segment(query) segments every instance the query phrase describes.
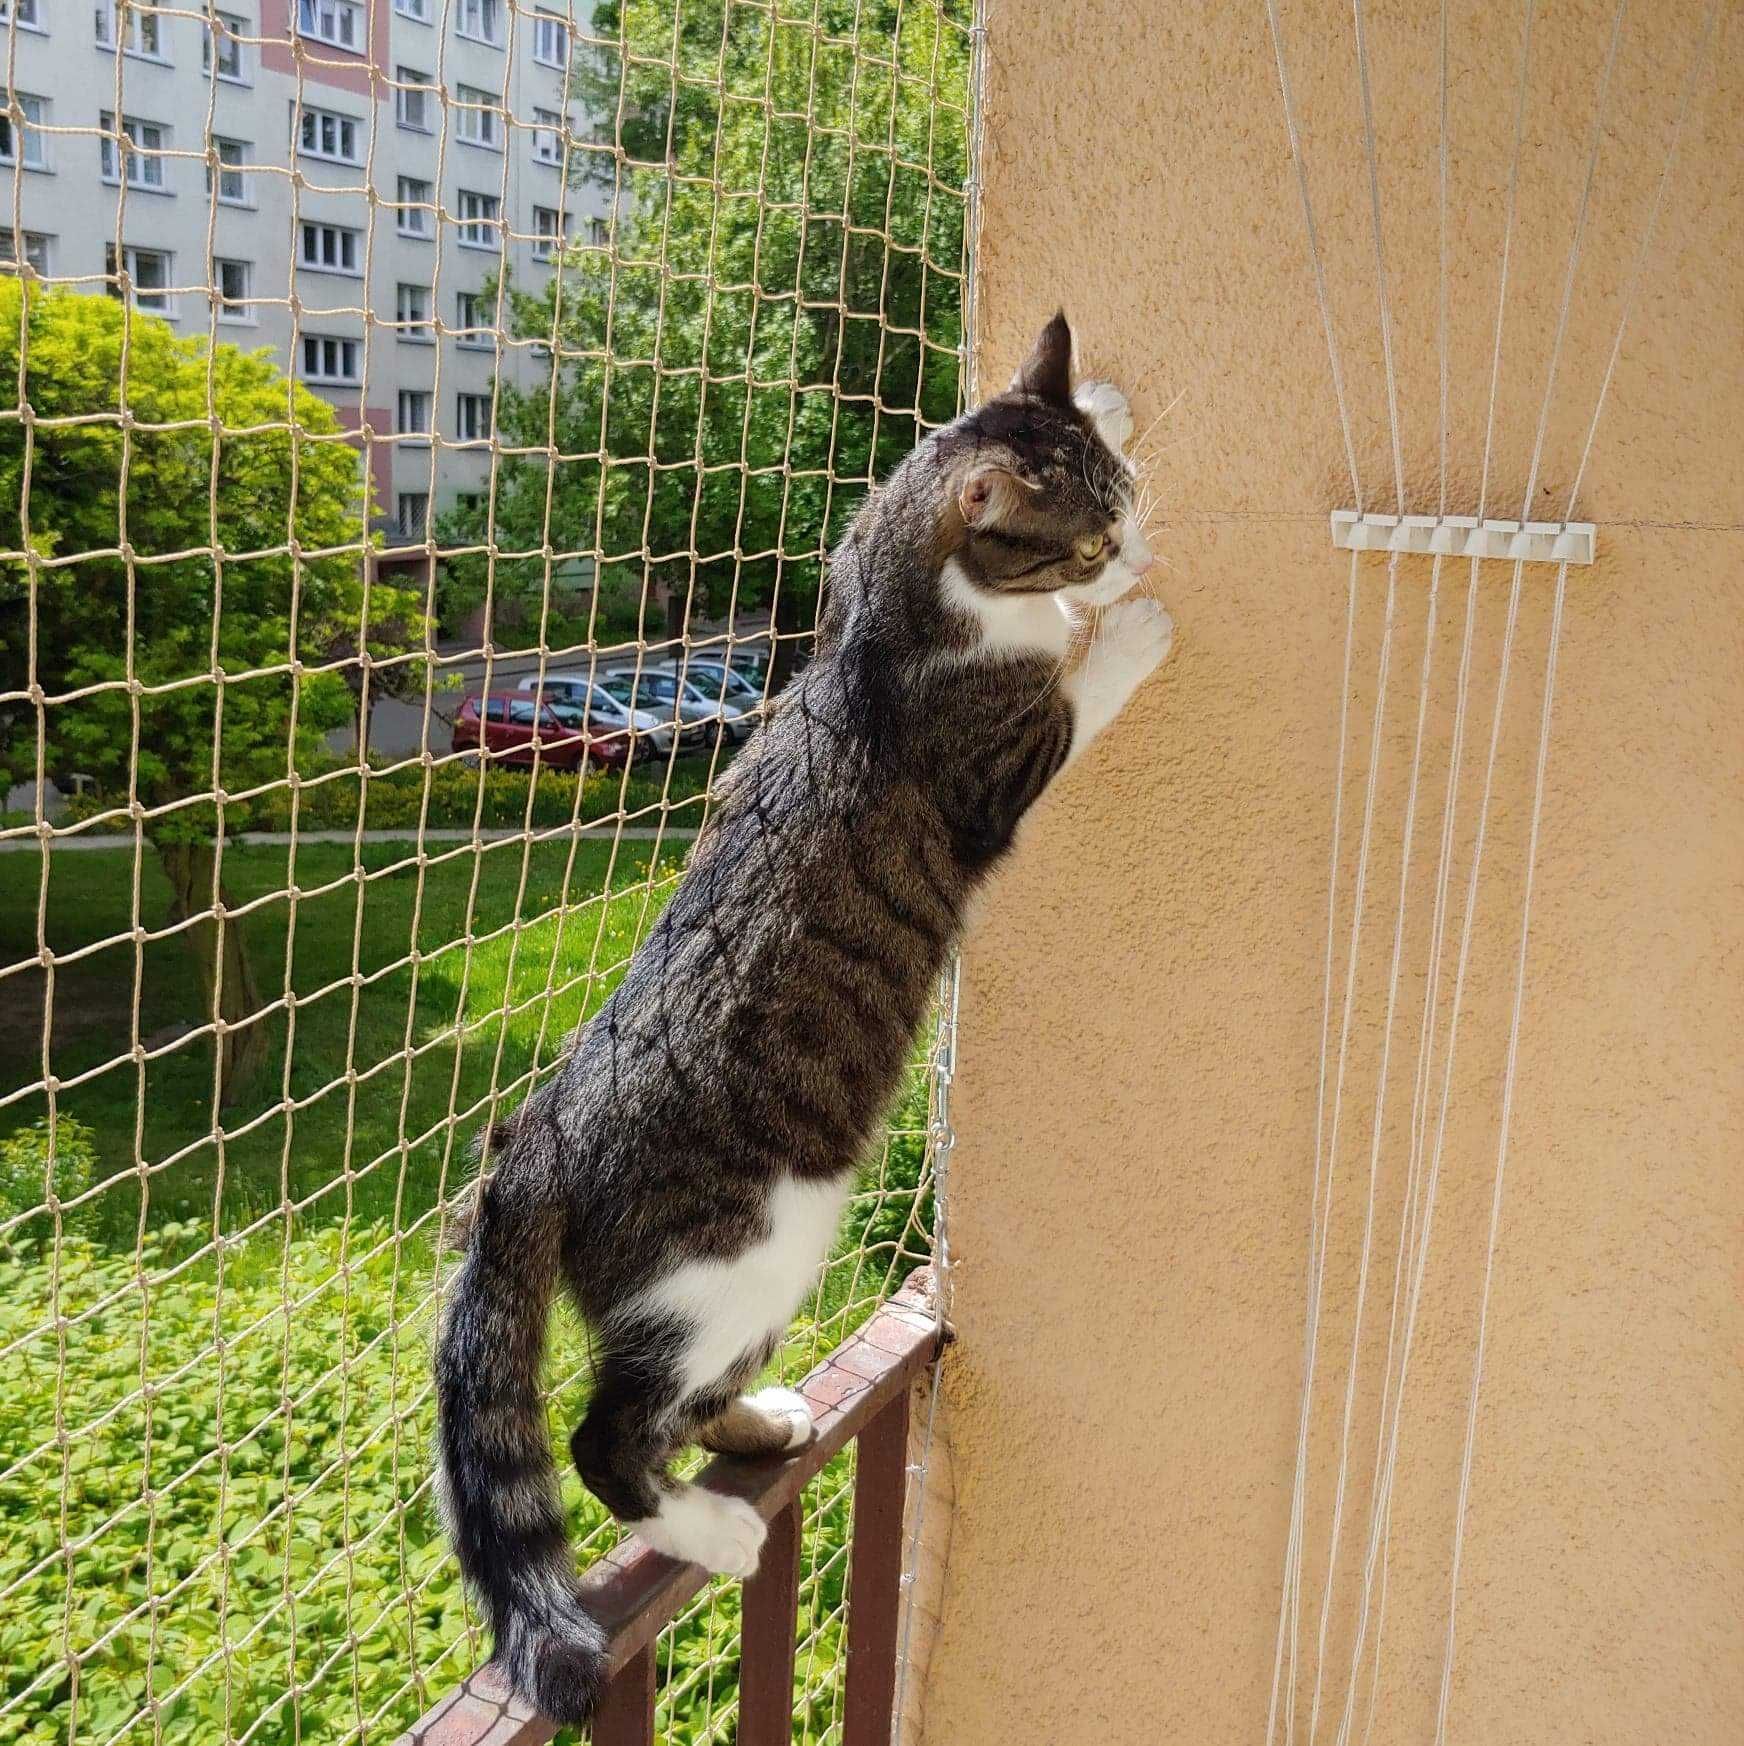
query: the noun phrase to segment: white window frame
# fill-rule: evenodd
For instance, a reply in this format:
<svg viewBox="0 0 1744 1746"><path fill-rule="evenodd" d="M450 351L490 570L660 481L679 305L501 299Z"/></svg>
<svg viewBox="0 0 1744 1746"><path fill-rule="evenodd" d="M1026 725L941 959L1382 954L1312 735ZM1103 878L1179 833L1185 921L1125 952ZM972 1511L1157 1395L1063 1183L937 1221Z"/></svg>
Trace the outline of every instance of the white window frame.
<svg viewBox="0 0 1744 1746"><path fill-rule="evenodd" d="M10 114L1 116L9 141L15 130L22 138L11 142L10 149L0 150L0 165L35 171L47 171L49 167L43 136L39 129L45 125L48 111L48 100L36 95L14 90L7 93L27 117L22 126L16 126Z"/></svg>
<svg viewBox="0 0 1744 1746"><path fill-rule="evenodd" d="M430 494L425 492L401 492L397 494L396 511L396 529L400 540L423 540L428 537L429 523ZM421 506L418 512L416 528L408 527L406 510L408 503L415 503Z"/></svg>
<svg viewBox="0 0 1744 1746"><path fill-rule="evenodd" d="M400 281L396 286L396 307L395 324L402 341L419 344L433 344L435 339L433 308L433 287L413 282ZM418 294L421 298L421 309L410 309L407 293Z"/></svg>
<svg viewBox="0 0 1744 1746"><path fill-rule="evenodd" d="M361 229L318 220L300 219L298 226L296 262L299 270L359 278L364 275L364 237Z"/></svg>
<svg viewBox="0 0 1744 1746"><path fill-rule="evenodd" d="M255 204L244 169L249 163L249 142L215 135L210 140L212 150L218 155L219 163L216 174L210 161L206 164L206 186L208 194L214 194L219 204L251 209ZM231 160L224 156L225 148L234 148L237 155ZM234 193L226 189L227 178L233 182Z"/></svg>
<svg viewBox="0 0 1744 1746"><path fill-rule="evenodd" d="M436 129L429 110L438 93L431 75L400 64L395 71L395 118L398 128L431 135ZM417 119L413 119L414 99Z"/></svg>
<svg viewBox="0 0 1744 1746"><path fill-rule="evenodd" d="M430 0L393 0L393 9L396 14L416 22L427 24L431 23L430 12Z"/></svg>
<svg viewBox="0 0 1744 1746"><path fill-rule="evenodd" d="M40 0L0 0L0 25L8 25L12 20L12 16L16 12L18 29L46 34L46 27L40 22Z"/></svg>
<svg viewBox="0 0 1744 1746"><path fill-rule="evenodd" d="M500 197L480 191L462 189L457 191L456 210L458 220L457 241L459 247L495 253L502 252L502 210Z"/></svg>
<svg viewBox="0 0 1744 1746"><path fill-rule="evenodd" d="M247 56L247 47L241 39L248 29L247 20L235 14L217 12L215 17L222 30L215 30L209 20L202 27L202 73L224 82L247 87L253 83ZM228 50L233 59L233 66L228 70L216 52L221 48Z"/></svg>
<svg viewBox="0 0 1744 1746"><path fill-rule="evenodd" d="M168 150L171 130L159 123L141 118L123 115L118 123L113 113L104 111L100 113L101 141L101 180L110 185L120 185L123 173L116 160L124 156L126 185L136 191L167 194L166 160L159 154ZM135 149L122 153L116 134L124 134ZM148 133L155 136L155 141L142 137Z"/></svg>
<svg viewBox="0 0 1744 1746"><path fill-rule="evenodd" d="M550 263L568 243L570 230L568 213L555 208L535 205L533 209L533 234L530 247L531 257L535 262ZM550 220L550 228L546 228L545 220Z"/></svg>
<svg viewBox="0 0 1744 1746"><path fill-rule="evenodd" d="M566 20L556 15L541 10L534 13L533 54L535 63L567 72L569 61L568 25ZM556 47L551 46L554 38Z"/></svg>
<svg viewBox="0 0 1744 1746"><path fill-rule="evenodd" d="M124 271L132 284L124 299L131 309L172 320L176 319L175 301L168 287L174 284L173 255L167 250L124 244L119 253L119 264L115 245L107 242L104 253L105 273L112 276ZM150 257L161 263L162 289L140 289L138 268L142 257ZM124 294L119 284L111 283L105 287L111 296L123 300Z"/></svg>
<svg viewBox="0 0 1744 1746"><path fill-rule="evenodd" d="M307 382L331 386L355 387L361 384L362 341L349 336L304 333L302 337L301 379ZM319 349L314 354L317 361L312 369L310 362L312 347Z"/></svg>
<svg viewBox="0 0 1744 1746"><path fill-rule="evenodd" d="M536 107L533 111L532 154L534 162L553 167L561 167L563 160L563 143L564 117L558 112Z"/></svg>
<svg viewBox="0 0 1744 1746"><path fill-rule="evenodd" d="M369 51L367 13L360 0L297 0L295 29L297 35L352 54L366 55Z"/></svg>
<svg viewBox="0 0 1744 1746"><path fill-rule="evenodd" d="M121 44L122 52L129 57L164 65L173 64L164 48L163 20L155 16L155 0L135 0L127 12L126 40ZM98 0L95 12L95 38L98 47L113 51L116 45L115 0Z"/></svg>
<svg viewBox="0 0 1744 1746"><path fill-rule="evenodd" d="M434 187L428 180L400 175L396 183L396 234L404 238L427 241L433 240L436 228L435 214L426 209L434 203ZM422 192L413 194L414 189Z"/></svg>
<svg viewBox="0 0 1744 1746"><path fill-rule="evenodd" d="M491 429L491 394L463 391L456 394L456 441L463 443L483 443L489 440Z"/></svg>
<svg viewBox="0 0 1744 1746"><path fill-rule="evenodd" d="M611 237L611 227L608 219L599 215L591 215L588 222L590 247L609 248Z"/></svg>
<svg viewBox="0 0 1744 1746"><path fill-rule="evenodd" d="M503 25L504 9L500 0L457 0L455 32L457 36L498 48L503 47Z"/></svg>
<svg viewBox="0 0 1744 1746"><path fill-rule="evenodd" d="M39 276L49 277L54 238L45 233L21 229L16 231L7 223L0 223L0 271L16 273L18 269L21 241L23 261Z"/></svg>
<svg viewBox="0 0 1744 1746"><path fill-rule="evenodd" d="M456 345L462 349L475 350L495 350L494 324L489 308L484 307L484 292L462 290L456 293Z"/></svg>
<svg viewBox="0 0 1744 1746"><path fill-rule="evenodd" d="M504 118L496 96L488 90L458 83L455 88L455 137L461 142L481 149L499 153L503 151Z"/></svg>
<svg viewBox="0 0 1744 1746"><path fill-rule="evenodd" d="M426 388L401 388L397 392L395 422L396 435L428 438L432 434L434 405L433 391Z"/></svg>
<svg viewBox="0 0 1744 1746"><path fill-rule="evenodd" d="M303 104L299 121L295 122L296 153L313 159L356 167L362 165L363 159L359 144L365 126L361 118L338 111ZM329 131L329 123L333 144L330 149L322 136ZM308 141L312 129L315 144ZM346 147L348 137L350 142L349 153Z"/></svg>
<svg viewBox="0 0 1744 1746"><path fill-rule="evenodd" d="M258 314L252 298L252 262L243 258L214 256L212 263L212 284L217 323L236 325L258 325ZM232 298L223 288L224 271L226 267L241 268L243 283L241 296Z"/></svg>

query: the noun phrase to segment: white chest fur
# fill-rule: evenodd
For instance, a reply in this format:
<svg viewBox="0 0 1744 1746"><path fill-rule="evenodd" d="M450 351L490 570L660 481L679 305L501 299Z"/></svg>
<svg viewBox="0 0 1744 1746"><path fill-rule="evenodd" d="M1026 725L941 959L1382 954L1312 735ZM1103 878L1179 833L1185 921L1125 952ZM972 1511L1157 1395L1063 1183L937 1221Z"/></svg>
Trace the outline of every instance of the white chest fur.
<svg viewBox="0 0 1744 1746"><path fill-rule="evenodd" d="M631 1313L665 1313L681 1320L691 1331L681 1363L685 1393L706 1387L730 1371L745 1354L783 1331L814 1279L832 1243L852 1184L847 1176L829 1182L803 1182L786 1177L770 1195L768 1234L732 1259L687 1262L636 1297Z"/></svg>
<svg viewBox="0 0 1744 1746"><path fill-rule="evenodd" d="M1071 643L1072 627L1065 603L1056 593L1004 593L975 587L954 559L947 562L940 573L940 587L946 601L972 618L982 634L975 655L1041 655L1053 661L1062 661Z"/></svg>

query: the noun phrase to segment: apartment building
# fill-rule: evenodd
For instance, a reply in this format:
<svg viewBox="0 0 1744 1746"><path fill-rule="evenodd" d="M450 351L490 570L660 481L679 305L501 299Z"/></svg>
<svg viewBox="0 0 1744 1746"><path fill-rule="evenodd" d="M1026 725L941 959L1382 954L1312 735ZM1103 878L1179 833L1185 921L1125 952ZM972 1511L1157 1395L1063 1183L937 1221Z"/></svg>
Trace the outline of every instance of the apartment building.
<svg viewBox="0 0 1744 1746"><path fill-rule="evenodd" d="M581 121L568 91L573 29L586 26L593 0L236 0L208 15L202 0L171 8L135 0L0 0L0 53L6 54L7 107L0 124L0 257L27 262L49 281L130 300L187 334L271 349L352 428L367 427L378 527L392 540L421 540L430 514L487 487L493 382L544 381L550 362L506 341L488 285L503 266L519 288L538 289L557 261L560 239L603 242L611 194L578 176Z"/></svg>

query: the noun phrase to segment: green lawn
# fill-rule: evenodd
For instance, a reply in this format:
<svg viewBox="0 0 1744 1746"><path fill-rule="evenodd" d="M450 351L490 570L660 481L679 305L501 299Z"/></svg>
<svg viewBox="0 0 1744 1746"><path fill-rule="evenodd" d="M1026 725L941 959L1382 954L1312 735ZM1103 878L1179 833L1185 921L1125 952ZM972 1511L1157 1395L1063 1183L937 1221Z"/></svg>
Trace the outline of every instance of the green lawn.
<svg viewBox="0 0 1744 1746"><path fill-rule="evenodd" d="M242 920L263 995L296 994L294 1023L273 1015L268 1060L213 1134L210 1052L195 1042L139 1067L128 1059L136 978L142 1038L199 1015L191 960L175 937L65 958L132 929L132 857L125 851L54 856L45 905L55 1020L50 1068L63 1083L56 1108L91 1130L93 1199L63 1217L13 1217L0 1233L0 1346L9 1402L0 1416L0 1742L182 1745L242 1736L267 1746L330 1746L391 1737L471 1666L482 1650L429 1504L429 1346L440 1261L433 1210L472 1174L470 1107L555 1055L564 1033L602 1001L679 877L680 845L651 862L649 843L565 845L507 842L416 869L396 845L348 846L231 849L224 859L232 903L269 899ZM931 1207L925 1161L926 1078L921 1059L850 1210L833 1259L777 1363L795 1378L848 1334L928 1251ZM795 1739L836 1739L852 1452L822 1474L807 1498ZM687 1744L734 1738L738 1589L715 1584L661 1638L660 1738ZM44 972L33 967L0 996L0 1088L41 1078ZM33 854L0 855L0 964L35 957L42 865ZM583 1407L587 1374L582 1331L562 1316L550 1366L557 1447ZM585 1562L614 1537L601 1509L566 1472L572 1527ZM141 867L140 923L162 929L169 893L152 857ZM40 1168L0 1174L13 1216L40 1200ZM43 1115L40 1093L0 1111L0 1143Z"/></svg>
<svg viewBox="0 0 1744 1746"><path fill-rule="evenodd" d="M142 1157L150 1222L196 1217L233 1232L289 1199L305 1220L392 1215L408 1224L465 1165L455 1154L482 1118L472 1114L455 1133L448 1121L555 1056L567 1031L601 1003L678 877L681 843L651 862L652 843L583 841L572 856L567 844L433 845L421 887L409 844L328 845L284 846L227 849L224 879L234 906L269 899L240 921L263 1000L281 999L288 978L296 1010L269 1014L267 1060L220 1118L225 1138L214 1139L211 1049L199 1038L138 1065L128 1057L137 980L140 1036L149 1041L202 1017L191 954L178 935L148 942L135 965L130 851L54 855L46 909L50 946L61 956L107 939L113 942L54 970L52 1071L61 1082L94 1075L58 1096L58 1107L94 1131L101 1175L116 1178L79 1219L101 1236L131 1236L138 1222ZM0 1087L41 1079L43 971L12 976L0 1006ZM0 963L34 956L41 864L35 854L0 855ZM153 854L140 867L140 921L147 930L165 926L170 893ZM40 1093L0 1111L0 1135L40 1118L46 1105Z"/></svg>

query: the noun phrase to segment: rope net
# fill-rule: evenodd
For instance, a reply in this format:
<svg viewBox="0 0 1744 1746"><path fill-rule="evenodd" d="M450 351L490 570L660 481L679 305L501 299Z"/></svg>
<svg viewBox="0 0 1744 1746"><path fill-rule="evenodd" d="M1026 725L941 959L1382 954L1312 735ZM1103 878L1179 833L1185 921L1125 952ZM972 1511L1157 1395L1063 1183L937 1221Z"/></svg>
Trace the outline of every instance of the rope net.
<svg viewBox="0 0 1744 1746"><path fill-rule="evenodd" d="M962 404L973 20L966 0L232 0L223 7L7 3L0 238L0 770L0 1281L0 1741L314 1743L390 1738L485 1653L430 1507L428 1346L476 1130L555 1068L565 1035L600 1006L673 887L739 736L810 646L826 549L875 477ZM931 1254L935 1167L950 1139L934 1089L951 1044L946 1005L778 1366L798 1378ZM806 1492L794 1737L839 1738L852 1447ZM738 1590L714 1585L660 1638L658 1737L685 1742L734 1738ZM588 1368L583 1330L559 1326L551 1371L554 1438L575 1421ZM578 1557L608 1550L617 1529L568 1477Z"/></svg>

